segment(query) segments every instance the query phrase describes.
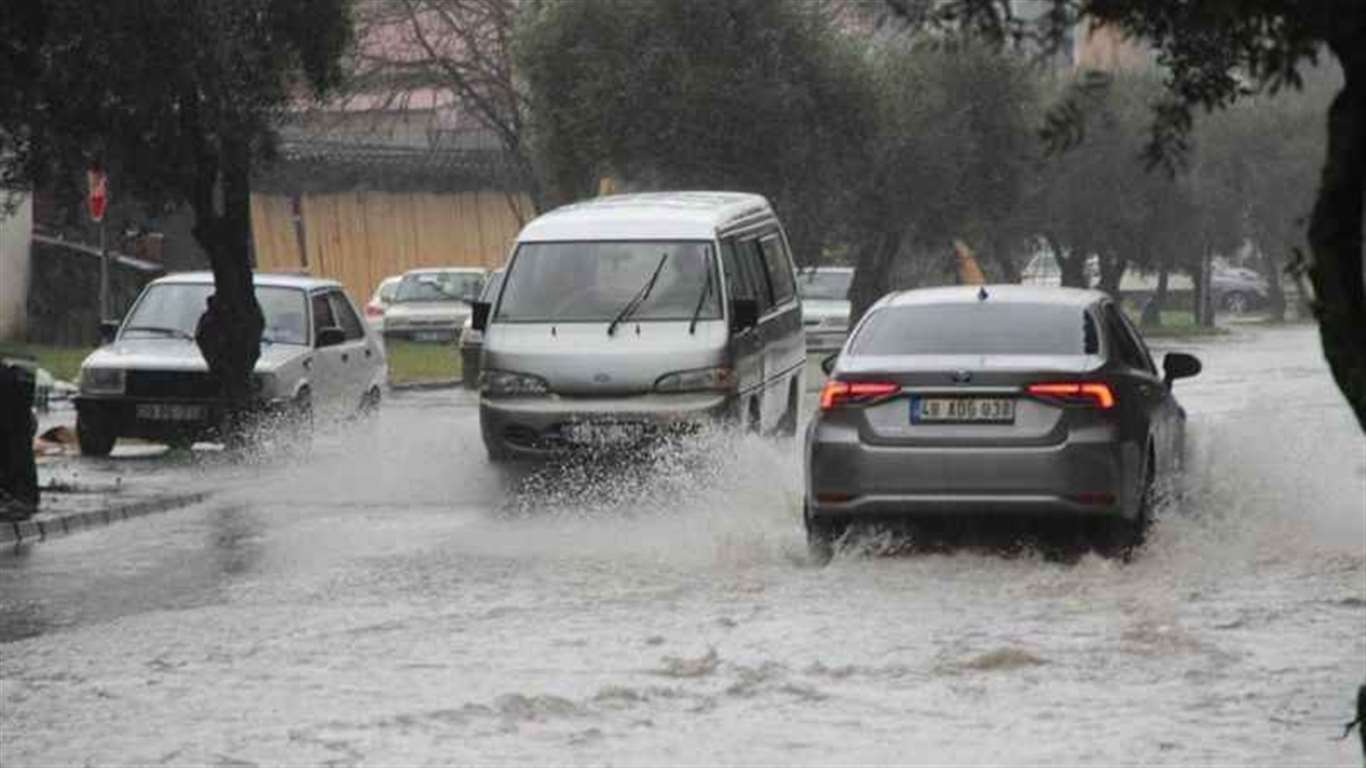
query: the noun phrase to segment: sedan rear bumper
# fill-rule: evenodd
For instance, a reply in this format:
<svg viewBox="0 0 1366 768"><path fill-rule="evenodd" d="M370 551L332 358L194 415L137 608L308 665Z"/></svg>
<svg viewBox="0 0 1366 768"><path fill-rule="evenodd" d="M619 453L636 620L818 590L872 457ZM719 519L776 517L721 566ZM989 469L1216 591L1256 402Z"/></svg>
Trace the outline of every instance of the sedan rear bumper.
<svg viewBox="0 0 1366 768"><path fill-rule="evenodd" d="M1136 477L1139 451L1115 442L1067 442L1055 445L1011 447L907 447L871 446L858 442L822 442L814 439L809 445L807 494L814 517L987 515L1054 516L1135 516L1137 509Z"/></svg>

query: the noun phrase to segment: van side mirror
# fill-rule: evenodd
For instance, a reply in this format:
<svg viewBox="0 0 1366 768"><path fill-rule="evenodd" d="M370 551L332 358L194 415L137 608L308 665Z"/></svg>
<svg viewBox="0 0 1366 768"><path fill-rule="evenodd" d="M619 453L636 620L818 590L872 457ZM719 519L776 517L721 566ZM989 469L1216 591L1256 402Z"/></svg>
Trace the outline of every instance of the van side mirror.
<svg viewBox="0 0 1366 768"><path fill-rule="evenodd" d="M99 324L99 337L102 345L106 345L111 343L115 340L120 324L118 321L101 321Z"/></svg>
<svg viewBox="0 0 1366 768"><path fill-rule="evenodd" d="M344 342L346 338L344 332L340 327L334 326L320 328L317 334L315 347L322 348L338 345Z"/></svg>
<svg viewBox="0 0 1366 768"><path fill-rule="evenodd" d="M733 332L740 332L755 326L758 321L758 302L753 299L732 299L731 304L731 328Z"/></svg>
<svg viewBox="0 0 1366 768"><path fill-rule="evenodd" d="M1169 385L1176 379L1192 377L1198 374L1202 369L1202 365L1198 358L1189 354L1177 352L1168 352L1163 359L1164 382Z"/></svg>
<svg viewBox="0 0 1366 768"><path fill-rule="evenodd" d="M476 301L471 304L471 326L472 330L482 332L486 330L489 316L491 309L491 302Z"/></svg>
<svg viewBox="0 0 1366 768"><path fill-rule="evenodd" d="M823 372L828 376L833 372L839 357L839 353L837 352L829 355L822 359L820 366Z"/></svg>

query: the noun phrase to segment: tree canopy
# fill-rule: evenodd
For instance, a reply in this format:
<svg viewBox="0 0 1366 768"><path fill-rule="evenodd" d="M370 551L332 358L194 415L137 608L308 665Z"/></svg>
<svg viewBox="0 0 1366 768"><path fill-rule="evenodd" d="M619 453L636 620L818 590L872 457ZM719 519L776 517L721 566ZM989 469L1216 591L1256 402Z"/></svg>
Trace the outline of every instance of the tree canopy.
<svg viewBox="0 0 1366 768"><path fill-rule="evenodd" d="M94 4L76 0L16 0L0 7L0 183L22 189L71 178L97 163L109 171L113 194L127 193L158 201L188 203L196 213L195 238L209 255L218 296L210 327L222 330L200 342L207 360L232 399L245 399L250 371L259 353L261 317L251 289L249 201L249 175L253 163L271 158L278 117L301 99L326 90L340 79L339 58L351 39L349 0L111 0Z"/></svg>

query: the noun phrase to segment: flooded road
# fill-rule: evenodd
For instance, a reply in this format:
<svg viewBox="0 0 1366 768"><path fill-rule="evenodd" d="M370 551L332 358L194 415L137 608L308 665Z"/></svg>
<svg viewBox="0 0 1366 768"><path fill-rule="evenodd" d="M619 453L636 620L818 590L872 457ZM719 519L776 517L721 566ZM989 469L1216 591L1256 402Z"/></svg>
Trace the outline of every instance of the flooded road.
<svg viewBox="0 0 1366 768"><path fill-rule="evenodd" d="M818 568L807 563L800 522L798 443L721 437L624 467L583 466L522 471L496 470L486 463L471 402L463 393L437 392L392 399L373 427L321 438L307 462L287 467L233 467L215 476L233 489L195 509L132 521L0 554L0 762L7 766L96 763L134 764L763 763L1361 764L1357 740L1336 741L1366 673L1366 445L1330 381L1311 328L1240 331L1231 338L1181 346L1203 357L1206 372L1176 388L1190 415L1186 498L1161 513L1146 550L1129 566L1087 555L1075 562L974 552L879 557L874 539Z"/></svg>

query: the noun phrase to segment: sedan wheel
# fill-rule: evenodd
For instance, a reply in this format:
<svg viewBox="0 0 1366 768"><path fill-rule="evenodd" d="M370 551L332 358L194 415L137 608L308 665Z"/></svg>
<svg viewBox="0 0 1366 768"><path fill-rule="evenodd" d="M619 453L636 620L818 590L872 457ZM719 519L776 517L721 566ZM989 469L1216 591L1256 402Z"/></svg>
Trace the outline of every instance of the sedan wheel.
<svg viewBox="0 0 1366 768"><path fill-rule="evenodd" d="M1226 310L1230 313L1236 315L1241 315L1248 311L1249 307L1248 297L1243 293L1235 291L1225 296L1223 303Z"/></svg>
<svg viewBox="0 0 1366 768"><path fill-rule="evenodd" d="M826 564L832 559L836 545L847 529L847 523L843 521L836 521L814 517L811 513L809 501L803 499L804 521L809 555L816 564Z"/></svg>

